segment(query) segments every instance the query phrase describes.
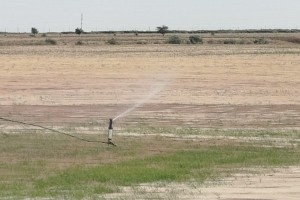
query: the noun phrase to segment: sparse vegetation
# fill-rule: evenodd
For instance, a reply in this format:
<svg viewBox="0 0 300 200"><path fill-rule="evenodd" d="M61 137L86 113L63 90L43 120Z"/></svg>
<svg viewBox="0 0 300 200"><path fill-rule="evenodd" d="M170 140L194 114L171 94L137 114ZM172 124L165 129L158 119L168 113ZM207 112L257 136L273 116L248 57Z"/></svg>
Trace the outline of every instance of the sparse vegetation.
<svg viewBox="0 0 300 200"><path fill-rule="evenodd" d="M112 45L117 45L118 43L116 39L115 38L112 38L106 42L109 44Z"/></svg>
<svg viewBox="0 0 300 200"><path fill-rule="evenodd" d="M167 33L168 33L169 30L167 29L169 29L168 26L162 25L163 26L159 27L156 28L158 33L162 34L163 36Z"/></svg>
<svg viewBox="0 0 300 200"><path fill-rule="evenodd" d="M117 191L119 186L126 186L163 181L172 182L193 180L201 183L211 177L219 176L224 170L257 166L282 166L300 163L299 156L299 148L275 148L259 147L237 143L228 145L224 143L216 145L214 142L199 146L197 143L176 142L157 137L148 137L144 140L132 138L129 144L127 140L121 143L119 147L112 149L96 144L87 144L71 139L67 139L63 136L54 134L49 135L38 132L34 134L17 134L5 136L1 134L1 154L14 156L14 161L8 161L0 166L0 179L0 197L24 198L75 198L79 199L95 197L100 194ZM144 155L149 150L149 144L155 149L155 153ZM103 163L106 157L115 158L107 163ZM65 163L58 168L55 163ZM91 135L86 137L94 138L99 136ZM121 147L126 145L126 151ZM6 175L9 169L10 176ZM6 156L1 156L2 160Z"/></svg>
<svg viewBox="0 0 300 200"><path fill-rule="evenodd" d="M211 37L210 32L202 35L197 35L192 32L186 32L175 35L181 39L180 44L203 44L201 43L210 44L227 44L242 44L246 45L255 44L269 44L270 42L274 43L282 41L296 44L300 43L299 37L295 36L284 36L280 35L276 36L276 34L270 35L252 35L244 34L246 35L228 34L228 33ZM117 32L110 31L106 33L85 33L84 38L80 39L86 46L91 45L96 45L109 44L108 39L113 38L118 41L116 44L159 44L168 43L168 39L162 38L155 34L147 33L140 35L140 32L135 31L131 31ZM45 33L41 34L41 37L48 37L56 40L58 45L69 44L76 44L78 39L70 37L69 38L61 37L64 34L74 34L74 32L64 32L59 34L55 33ZM41 45L46 44L39 37L34 40L27 40L21 37L19 37L23 39L12 41L1 41L0 45L4 45L5 43L8 45ZM103 37L96 37L92 34L103 34ZM83 31L78 29L77 33L82 35ZM179 31L167 31L170 33L176 33ZM111 35L118 33L118 37ZM30 34L31 37L36 37L34 34ZM113 39L110 44L114 44ZM21 32L18 36L22 36ZM178 42L174 43L178 45ZM10 35L11 33L6 34Z"/></svg>
<svg viewBox="0 0 300 200"><path fill-rule="evenodd" d="M259 38L254 40L254 44L268 44L269 42L264 38Z"/></svg>
<svg viewBox="0 0 300 200"><path fill-rule="evenodd" d="M201 36L193 35L189 37L189 40L191 44L203 44L203 42L202 38L199 37Z"/></svg>
<svg viewBox="0 0 300 200"><path fill-rule="evenodd" d="M48 38L45 40L46 44L53 45L57 45L57 41L53 39L49 38Z"/></svg>
<svg viewBox="0 0 300 200"><path fill-rule="evenodd" d="M237 44L237 41L233 39L227 39L222 42L225 44Z"/></svg>
<svg viewBox="0 0 300 200"><path fill-rule="evenodd" d="M182 39L178 36L177 35L173 35L172 37L171 35L167 41L168 44L181 44L182 43Z"/></svg>

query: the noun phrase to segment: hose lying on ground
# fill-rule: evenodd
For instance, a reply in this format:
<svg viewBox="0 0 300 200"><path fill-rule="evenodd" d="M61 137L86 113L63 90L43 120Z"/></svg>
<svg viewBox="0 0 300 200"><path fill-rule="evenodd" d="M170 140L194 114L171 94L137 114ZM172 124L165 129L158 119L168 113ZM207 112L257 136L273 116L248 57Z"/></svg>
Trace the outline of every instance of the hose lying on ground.
<svg viewBox="0 0 300 200"><path fill-rule="evenodd" d="M0 120L10 122L21 124L29 126L32 126L47 130L61 134L65 135L69 137L76 138L74 139L80 140L85 142L94 143L100 143L107 144L111 145L109 144L116 146L113 143L109 142L98 141L94 140L90 140L73 135L66 133L53 129L49 128L39 125L28 123L20 121L8 119L6 118L0 117Z"/></svg>

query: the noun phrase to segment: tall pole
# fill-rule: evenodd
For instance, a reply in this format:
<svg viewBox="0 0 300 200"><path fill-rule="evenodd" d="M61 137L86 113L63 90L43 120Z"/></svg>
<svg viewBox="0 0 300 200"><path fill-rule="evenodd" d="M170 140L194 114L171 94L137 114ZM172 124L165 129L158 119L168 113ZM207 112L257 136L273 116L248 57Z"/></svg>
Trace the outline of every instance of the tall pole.
<svg viewBox="0 0 300 200"><path fill-rule="evenodd" d="M83 18L83 13L81 13L81 28L82 30Z"/></svg>

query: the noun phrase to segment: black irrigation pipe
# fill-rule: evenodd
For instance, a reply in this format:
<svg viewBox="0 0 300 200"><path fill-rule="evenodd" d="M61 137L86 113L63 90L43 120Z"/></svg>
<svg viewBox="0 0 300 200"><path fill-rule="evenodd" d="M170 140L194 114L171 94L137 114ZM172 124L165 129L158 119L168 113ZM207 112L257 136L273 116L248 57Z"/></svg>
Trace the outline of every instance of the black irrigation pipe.
<svg viewBox="0 0 300 200"><path fill-rule="evenodd" d="M80 140L85 142L94 143L101 143L111 145L109 144L116 146L113 143L109 142L98 141L85 139L80 137L76 136L66 133L56 130L39 125L23 122L15 120L8 119L6 118L0 117L0 120L10 122L21 124L25 125L32 126L47 130L61 134L65 135L69 137L76 138L74 139Z"/></svg>

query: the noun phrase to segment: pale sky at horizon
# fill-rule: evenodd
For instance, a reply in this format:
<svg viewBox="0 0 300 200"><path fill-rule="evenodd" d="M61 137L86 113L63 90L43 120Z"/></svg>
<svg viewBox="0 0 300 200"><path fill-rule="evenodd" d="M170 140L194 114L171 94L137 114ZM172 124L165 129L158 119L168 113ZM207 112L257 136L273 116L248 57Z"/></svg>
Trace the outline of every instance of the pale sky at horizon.
<svg viewBox="0 0 300 200"><path fill-rule="evenodd" d="M156 26L167 25L171 29L197 30L210 29L258 29L271 28L294 29L300 29L300 0L209 0L127 0L0 0L0 32L30 32L31 27L37 27L40 32L57 31L71 31L80 26L81 12L84 16L83 25L83 30L88 31L125 30L155 30Z"/></svg>

